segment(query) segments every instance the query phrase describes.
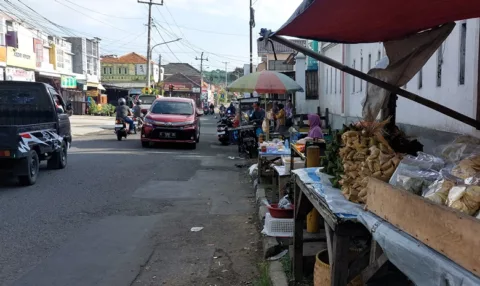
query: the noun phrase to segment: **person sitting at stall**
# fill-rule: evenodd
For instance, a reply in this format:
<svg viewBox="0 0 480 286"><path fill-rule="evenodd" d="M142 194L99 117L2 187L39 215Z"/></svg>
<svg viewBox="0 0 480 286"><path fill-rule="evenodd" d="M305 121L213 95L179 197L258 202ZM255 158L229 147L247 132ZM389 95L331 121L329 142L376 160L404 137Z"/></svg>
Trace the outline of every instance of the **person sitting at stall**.
<svg viewBox="0 0 480 286"><path fill-rule="evenodd" d="M321 125L321 121L320 117L316 114L309 114L308 116L309 124L310 128L308 133L308 137L315 139L324 139L322 130L320 126Z"/></svg>

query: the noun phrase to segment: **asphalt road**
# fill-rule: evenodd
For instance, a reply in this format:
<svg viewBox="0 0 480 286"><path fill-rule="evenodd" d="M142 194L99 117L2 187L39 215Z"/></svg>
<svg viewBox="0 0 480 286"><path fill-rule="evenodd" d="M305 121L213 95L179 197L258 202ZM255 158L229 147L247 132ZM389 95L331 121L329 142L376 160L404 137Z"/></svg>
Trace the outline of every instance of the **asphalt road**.
<svg viewBox="0 0 480 286"><path fill-rule="evenodd" d="M67 169L61 170L42 170L35 186L18 188L14 180L3 178L0 183L0 285L67 285L72 286L83 285L248 285L257 275L257 251L258 232L252 220L254 195L244 169L237 169L234 164L246 162L239 159L233 161L227 157L237 155L233 146L221 146L216 142L215 131L216 121L211 117L203 117L201 139L196 151L169 145L142 150L138 136L133 136L119 143L111 132L75 138L69 153ZM204 227L199 232L192 232L191 227Z"/></svg>

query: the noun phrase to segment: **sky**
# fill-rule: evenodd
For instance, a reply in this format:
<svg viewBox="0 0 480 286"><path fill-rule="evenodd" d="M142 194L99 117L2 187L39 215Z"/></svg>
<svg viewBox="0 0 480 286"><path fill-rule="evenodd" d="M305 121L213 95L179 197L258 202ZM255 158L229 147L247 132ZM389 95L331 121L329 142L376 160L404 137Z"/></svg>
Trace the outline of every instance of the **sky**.
<svg viewBox="0 0 480 286"><path fill-rule="evenodd" d="M249 0L164 0L163 6L157 5L152 6L152 15L155 25L152 29L152 45L173 39L182 38L179 42L157 46L151 55L156 62L162 54L162 64L173 62L187 62L198 68L200 63L195 57L200 58L202 50L208 59L204 66L205 70L225 69L225 61L229 71L249 63ZM18 6L22 7L36 19L40 19L39 14L53 22L68 29L68 33L90 38L95 37L101 38L101 54L111 54L122 55L133 51L146 56L147 36L148 5L139 3L134 0L8 0ZM253 0L255 12L256 26L253 31L254 40L253 52L254 64L258 62L256 50L256 39L261 28L277 29L287 20L301 2L301 0ZM56 28L57 33L61 35L66 33ZM156 4L162 0L154 0Z"/></svg>

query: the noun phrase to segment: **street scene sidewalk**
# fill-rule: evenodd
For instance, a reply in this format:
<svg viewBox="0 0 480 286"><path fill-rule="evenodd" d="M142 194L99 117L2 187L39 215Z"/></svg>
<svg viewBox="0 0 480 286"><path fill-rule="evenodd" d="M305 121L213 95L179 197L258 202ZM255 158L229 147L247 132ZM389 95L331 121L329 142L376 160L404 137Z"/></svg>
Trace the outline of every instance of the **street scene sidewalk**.
<svg viewBox="0 0 480 286"><path fill-rule="evenodd" d="M72 131L72 136L81 136L101 132L108 130L113 131L115 123L115 117L101 116L93 116L83 115L85 116L77 115L70 116L70 120Z"/></svg>
<svg viewBox="0 0 480 286"><path fill-rule="evenodd" d="M8 0L0 2L0 155L0 286L415 286L480 286L480 269L480 0L367 1L309 0L248 1L202 0L61 0Z"/></svg>
<svg viewBox="0 0 480 286"><path fill-rule="evenodd" d="M52 172L42 167L37 185L19 190L14 180L1 181L0 187L2 222L10 227L8 232L0 232L3 250L0 254L0 261L9 261L1 264L0 279L2 285L193 285L253 285L260 273L259 235L254 211L255 197L251 189L251 182L245 170L234 165L246 163L237 157L236 148L218 145L215 131L216 121L213 117L202 118L202 138L197 149L193 151L181 146L169 146L142 149L138 134L119 142L113 133L102 132L111 124L111 118L72 116L72 132L86 134L75 136L69 152L69 166L63 170ZM31 247L38 241L43 241L43 248ZM35 204L35 216L31 212L31 205Z"/></svg>

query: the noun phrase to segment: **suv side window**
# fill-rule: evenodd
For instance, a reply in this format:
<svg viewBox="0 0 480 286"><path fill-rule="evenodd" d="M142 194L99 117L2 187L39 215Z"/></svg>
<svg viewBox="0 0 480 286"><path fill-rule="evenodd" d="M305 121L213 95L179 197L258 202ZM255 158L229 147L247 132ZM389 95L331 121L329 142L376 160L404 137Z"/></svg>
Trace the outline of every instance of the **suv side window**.
<svg viewBox="0 0 480 286"><path fill-rule="evenodd" d="M65 105L62 98L55 90L54 88L48 87L49 92L56 107L62 107L64 111L65 109Z"/></svg>

